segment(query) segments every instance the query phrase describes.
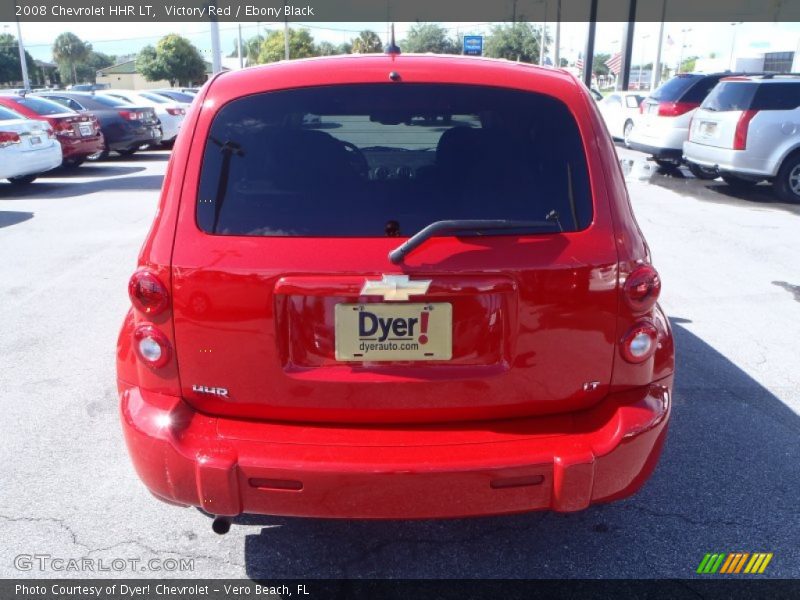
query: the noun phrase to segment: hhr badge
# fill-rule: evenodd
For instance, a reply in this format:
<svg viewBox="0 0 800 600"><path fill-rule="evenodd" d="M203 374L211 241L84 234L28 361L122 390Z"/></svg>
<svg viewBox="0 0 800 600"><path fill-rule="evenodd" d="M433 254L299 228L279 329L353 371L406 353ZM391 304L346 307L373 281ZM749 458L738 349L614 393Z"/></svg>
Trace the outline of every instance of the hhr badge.
<svg viewBox="0 0 800 600"><path fill-rule="evenodd" d="M381 280L366 280L360 292L361 296L381 296L387 301L408 301L410 295L420 295L425 294L428 290L432 280L419 280L411 281L407 275L389 275L383 274Z"/></svg>

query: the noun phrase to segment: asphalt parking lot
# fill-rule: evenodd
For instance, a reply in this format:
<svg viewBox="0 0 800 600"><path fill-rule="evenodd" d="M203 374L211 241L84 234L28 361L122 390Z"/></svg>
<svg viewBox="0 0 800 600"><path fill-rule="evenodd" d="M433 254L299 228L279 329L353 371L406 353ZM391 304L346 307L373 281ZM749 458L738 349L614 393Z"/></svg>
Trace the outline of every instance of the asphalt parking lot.
<svg viewBox="0 0 800 600"><path fill-rule="evenodd" d="M0 520L4 542L0 551L0 577L58 577L80 575L47 569L18 570L14 561L19 554L103 560L194 558L193 570L85 572L83 576L308 578L341 577L531 578L594 577L604 578L691 577L706 552L773 552L768 575L800 578L800 391L800 206L778 203L765 186L736 193L720 181L699 181L684 172L647 173L638 154L620 148L620 155L636 159L628 185L633 205L663 279L662 302L674 326L677 348L677 375L672 426L660 465L647 485L631 499L573 514L537 513L507 517L411 522L374 522L242 517L225 537L212 533L210 518L195 509L171 507L152 499L131 469L118 424L114 366L116 333L129 303L125 286L154 213L168 152L152 152L49 174L23 190L0 183L0 316L0 406L4 419L1 448Z"/></svg>

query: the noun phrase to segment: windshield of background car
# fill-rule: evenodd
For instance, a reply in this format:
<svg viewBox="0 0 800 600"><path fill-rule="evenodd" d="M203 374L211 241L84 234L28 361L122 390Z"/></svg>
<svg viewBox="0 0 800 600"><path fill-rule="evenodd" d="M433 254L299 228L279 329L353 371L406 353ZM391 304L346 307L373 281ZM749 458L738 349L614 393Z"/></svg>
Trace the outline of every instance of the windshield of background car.
<svg viewBox="0 0 800 600"><path fill-rule="evenodd" d="M15 102L30 109L38 114L43 116L50 115L70 113L76 112L61 104L50 100L30 96L13 98Z"/></svg>
<svg viewBox="0 0 800 600"><path fill-rule="evenodd" d="M368 84L317 87L262 93L237 99L222 107L214 119L205 148L198 192L197 223L204 232L230 235L356 237L413 234L433 222L448 219L493 219L542 220L554 210L565 232L586 229L592 220L592 204L585 152L578 126L564 103L549 96L522 91L477 86L421 84Z"/></svg>

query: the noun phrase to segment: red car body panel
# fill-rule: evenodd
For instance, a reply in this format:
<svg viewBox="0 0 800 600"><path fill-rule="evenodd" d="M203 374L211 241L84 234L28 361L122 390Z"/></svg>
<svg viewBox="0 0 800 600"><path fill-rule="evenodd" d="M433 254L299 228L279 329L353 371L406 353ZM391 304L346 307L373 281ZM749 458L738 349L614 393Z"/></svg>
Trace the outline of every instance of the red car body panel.
<svg viewBox="0 0 800 600"><path fill-rule="evenodd" d="M245 512L329 517L446 517L539 510L576 510L634 492L654 468L668 425L674 357L670 325L658 306L638 315L623 302L622 286L630 273L650 260L648 248L634 219L613 145L594 103L574 76L501 60L389 55L304 60L225 74L207 83L190 110L165 174L161 206L140 255L139 266L154 273L170 292L171 309L154 318L132 309L118 339L118 376L125 434L138 473L154 494L169 502L199 506L214 514L233 515ZM401 86L404 83L466 84L517 89L557 97L572 113L584 144L593 204L592 225L581 231L522 236L434 237L396 266L386 258L398 238L243 237L205 234L196 223L197 184L210 125L221 107L243 95L321 85L380 83ZM453 307L453 358L448 361L385 363L339 363L334 357L334 305L375 299L359 297L365 279L380 278L383 273L432 280L424 302L449 302ZM158 328L175 351L168 363L157 370L142 364L133 348L133 329L144 322ZM619 345L633 325L644 320L657 330L657 350L640 364L624 361ZM222 397L193 391L198 385L223 385L230 392ZM390 81L389 72L400 73L401 84Z"/></svg>
<svg viewBox="0 0 800 600"><path fill-rule="evenodd" d="M0 96L0 105L7 107L29 118L46 121L53 127L56 137L62 148L62 153L64 161L79 160L103 150L105 145L104 138L95 118L91 115L76 114L72 112L56 115L41 115L24 105L17 102L11 97ZM82 122L91 122L94 128L94 134L87 136L81 136L77 131L76 126ZM70 129L75 133L65 134L61 127Z"/></svg>

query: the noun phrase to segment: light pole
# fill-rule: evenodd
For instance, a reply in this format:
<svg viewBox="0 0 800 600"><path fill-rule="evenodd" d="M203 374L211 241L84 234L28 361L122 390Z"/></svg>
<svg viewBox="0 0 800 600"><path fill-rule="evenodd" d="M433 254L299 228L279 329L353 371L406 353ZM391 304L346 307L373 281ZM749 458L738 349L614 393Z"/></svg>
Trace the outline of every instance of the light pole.
<svg viewBox="0 0 800 600"><path fill-rule="evenodd" d="M736 37L737 29L735 28L743 22L732 22L730 24L732 28L732 40L730 53L729 60L729 70L734 70L734 56Z"/></svg>
<svg viewBox="0 0 800 600"><path fill-rule="evenodd" d="M642 90L642 64L644 59L645 53L645 40L650 37L649 33L642 36L642 48L640 54L640 61L638 75L638 90Z"/></svg>
<svg viewBox="0 0 800 600"><path fill-rule="evenodd" d="M16 21L18 37L18 46L21 70L23 81L23 86L26 91L30 91L30 83L26 60L25 59L25 53L22 36L20 22L18 17Z"/></svg>

